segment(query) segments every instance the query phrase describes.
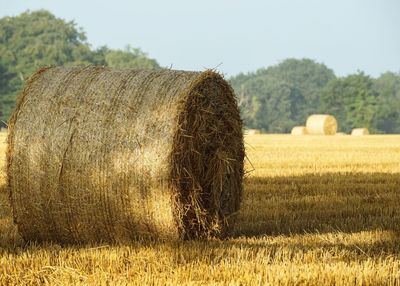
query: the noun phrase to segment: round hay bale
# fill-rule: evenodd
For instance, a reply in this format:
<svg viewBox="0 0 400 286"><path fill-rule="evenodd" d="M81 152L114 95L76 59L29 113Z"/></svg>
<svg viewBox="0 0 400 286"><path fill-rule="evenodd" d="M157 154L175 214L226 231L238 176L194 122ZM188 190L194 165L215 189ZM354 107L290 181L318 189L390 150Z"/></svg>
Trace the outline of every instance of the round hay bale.
<svg viewBox="0 0 400 286"><path fill-rule="evenodd" d="M297 126L293 127L291 131L291 135L305 135L307 134L307 130L305 126Z"/></svg>
<svg viewBox="0 0 400 286"><path fill-rule="evenodd" d="M356 128L352 130L351 135L358 136L368 135L370 134L368 129L366 128Z"/></svg>
<svg viewBox="0 0 400 286"><path fill-rule="evenodd" d="M317 135L333 135L336 133L337 129L337 123L336 118L330 115L316 114L317 115L312 115L308 117L306 124L307 132L308 134Z"/></svg>
<svg viewBox="0 0 400 286"><path fill-rule="evenodd" d="M246 135L254 135L261 134L261 131L257 129L247 129L245 132Z"/></svg>
<svg viewBox="0 0 400 286"><path fill-rule="evenodd" d="M39 70L28 81L17 103L17 107L9 122L8 185L15 221L21 234L26 240L51 241L65 243L110 241L115 242L126 241L136 237L146 237L166 239L186 239L227 235L231 229L241 202L244 153L242 123L233 90L221 76L211 71L193 72L165 70L148 70L116 69L92 66L88 67L52 67Z"/></svg>

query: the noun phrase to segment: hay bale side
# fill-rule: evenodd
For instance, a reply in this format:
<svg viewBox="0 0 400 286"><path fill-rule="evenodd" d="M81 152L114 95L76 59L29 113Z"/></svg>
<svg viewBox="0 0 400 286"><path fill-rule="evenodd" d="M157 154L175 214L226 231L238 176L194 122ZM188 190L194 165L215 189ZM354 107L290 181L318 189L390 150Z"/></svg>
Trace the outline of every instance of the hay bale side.
<svg viewBox="0 0 400 286"><path fill-rule="evenodd" d="M226 235L231 229L241 202L244 153L242 123L232 89L220 75L210 71L204 73L164 70L128 70L103 67L54 67L37 71L27 83L9 123L8 185L15 221L21 234L26 240L53 241L64 243L109 241L114 242L126 241L136 237L183 239Z"/></svg>
<svg viewBox="0 0 400 286"><path fill-rule="evenodd" d="M370 134L368 129L366 128L356 128L352 130L351 135L358 136L368 135Z"/></svg>
<svg viewBox="0 0 400 286"><path fill-rule="evenodd" d="M307 130L305 126L297 126L293 127L291 131L291 135L305 135L307 134Z"/></svg>
<svg viewBox="0 0 400 286"><path fill-rule="evenodd" d="M333 135L336 133L337 129L337 122L334 116L321 114L315 114L317 115L312 115L308 117L306 124L307 132L308 134L317 135Z"/></svg>

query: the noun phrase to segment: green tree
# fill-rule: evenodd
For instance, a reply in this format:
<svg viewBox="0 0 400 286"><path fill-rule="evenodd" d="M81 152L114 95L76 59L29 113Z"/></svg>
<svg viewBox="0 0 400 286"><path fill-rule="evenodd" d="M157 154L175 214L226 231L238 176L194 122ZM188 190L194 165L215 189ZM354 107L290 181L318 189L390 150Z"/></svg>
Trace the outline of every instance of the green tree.
<svg viewBox="0 0 400 286"><path fill-rule="evenodd" d="M15 17L7 17L0 19L0 55L2 62L13 69L22 80L27 77L40 67L52 65L75 64L88 64L92 63L92 52L86 41L86 37L83 31L77 28L75 22L65 22L64 20L57 18L48 11L41 10L34 12L27 12Z"/></svg>
<svg viewBox="0 0 400 286"><path fill-rule="evenodd" d="M379 130L385 133L400 133L400 73L386 72L376 79L374 83L374 89L378 94L376 112L374 119L373 125L375 129Z"/></svg>
<svg viewBox="0 0 400 286"><path fill-rule="evenodd" d="M14 90L10 84L10 80L14 78L15 74L9 71L6 66L2 63L0 61L0 121L0 127L1 125L2 127L7 120L5 116L11 112L11 108L14 104L14 100L15 100L11 95L15 93L16 91L14 86Z"/></svg>
<svg viewBox="0 0 400 286"><path fill-rule="evenodd" d="M13 78L16 75L12 73L11 73L4 64L0 62L0 95L8 93L10 91L9 80Z"/></svg>
<svg viewBox="0 0 400 286"><path fill-rule="evenodd" d="M264 130L270 132L288 132L294 125L303 124L307 116L320 110L320 93L322 89L330 80L335 78L334 72L324 65L309 59L287 59L278 65L256 71L255 73L250 73L246 75L240 74L230 80L238 96L246 127L265 129Z"/></svg>
<svg viewBox="0 0 400 286"><path fill-rule="evenodd" d="M376 111L376 105L378 94L373 88L373 79L362 72L357 73L343 78L338 78L329 82L322 92L321 97L321 106L326 112L335 116L338 120L340 129L347 132L356 127L364 127L377 131L374 129L373 122Z"/></svg>
<svg viewBox="0 0 400 286"><path fill-rule="evenodd" d="M77 29L74 22L67 22L58 18L46 11L42 10L34 12L27 12L15 17L7 17L0 19L0 60L8 69L13 76L7 79L7 83L1 83L3 90L6 85L7 92L2 92L0 100L2 107L2 113L1 120L6 121L15 103L16 95L22 88L24 82L34 71L40 67L53 65L76 64L88 64L93 62L93 54L89 46L86 42L85 34L81 30Z"/></svg>
<svg viewBox="0 0 400 286"><path fill-rule="evenodd" d="M151 69L156 68L160 68L156 60L148 58L147 54L143 52L137 48L133 48L128 45L125 50L110 50L105 53L105 60L107 65L112 67L125 68L146 68Z"/></svg>
<svg viewBox="0 0 400 286"><path fill-rule="evenodd" d="M154 68L159 66L154 59L148 59L145 53L130 47L125 51L114 51L104 46L94 50L90 48L83 30L77 27L73 21L67 22L44 10L25 12L15 17L5 17L0 19L0 61L2 65L0 84L0 120L7 121L11 111L14 107L17 94L22 88L24 81L36 70L41 67L56 65L86 65L90 64L103 65L108 65L116 67ZM6 70L7 76L2 75Z"/></svg>

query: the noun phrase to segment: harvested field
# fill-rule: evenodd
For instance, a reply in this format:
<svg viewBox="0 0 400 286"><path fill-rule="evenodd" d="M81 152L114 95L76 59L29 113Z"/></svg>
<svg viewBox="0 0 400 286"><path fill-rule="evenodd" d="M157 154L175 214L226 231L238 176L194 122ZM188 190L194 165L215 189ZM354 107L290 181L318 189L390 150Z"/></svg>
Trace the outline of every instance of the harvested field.
<svg viewBox="0 0 400 286"><path fill-rule="evenodd" d="M242 205L234 235L225 240L170 242L143 242L138 240L123 244L99 244L63 247L57 244L25 244L16 234L3 192L1 196L0 223L0 284L35 285L40 283L52 285L131 284L203 285L209 283L216 285L277 285L281 284L322 285L400 285L400 189L400 136L302 136L278 135L254 135L246 138L246 150L255 170L247 174ZM252 170L252 166L247 164L247 171ZM6 150L3 143L0 150Z"/></svg>

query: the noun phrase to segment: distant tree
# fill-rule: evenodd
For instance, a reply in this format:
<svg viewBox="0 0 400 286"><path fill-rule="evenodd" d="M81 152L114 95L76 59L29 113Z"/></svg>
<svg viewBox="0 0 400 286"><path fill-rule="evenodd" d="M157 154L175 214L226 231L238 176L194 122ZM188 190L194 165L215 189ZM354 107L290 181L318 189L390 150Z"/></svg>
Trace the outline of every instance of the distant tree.
<svg viewBox="0 0 400 286"><path fill-rule="evenodd" d="M2 120L7 120L10 112L14 105L17 93L21 90L23 83L34 71L40 67L53 65L76 64L88 64L92 62L92 54L83 32L76 28L75 22L67 22L57 18L47 11L41 10L34 12L27 12L15 17L7 17L0 19L0 60L7 68L12 77L7 79L7 83L1 83L1 90L7 85L7 92L0 93L0 101L2 104Z"/></svg>
<svg viewBox="0 0 400 286"><path fill-rule="evenodd" d="M1 62L0 63L0 95L8 93L10 89L9 82L9 80L13 78L15 75L15 74L11 72L6 68L8 67Z"/></svg>
<svg viewBox="0 0 400 286"><path fill-rule="evenodd" d="M11 112L11 108L14 104L14 100L15 100L11 95L16 92L15 87L13 88L10 83L10 80L14 78L15 74L9 71L5 65L3 65L0 61L0 120L4 122L0 122L0 126L3 126L7 119L6 115L10 113Z"/></svg>
<svg viewBox="0 0 400 286"><path fill-rule="evenodd" d="M374 81L374 89L378 94L376 112L374 119L373 125L375 129L379 130L385 133L400 133L400 73L386 72Z"/></svg>
<svg viewBox="0 0 400 286"><path fill-rule="evenodd" d="M364 127L372 129L374 131L373 121L375 116L378 93L373 88L373 79L361 72L342 78L338 78L329 82L322 92L321 101L321 106L323 110L335 116L338 119L340 130L348 132L355 127Z"/></svg>
<svg viewBox="0 0 400 286"><path fill-rule="evenodd" d="M105 55L105 60L107 65L112 67L125 68L146 68L151 69L156 68L160 68L156 60L148 58L147 54L143 52L137 48L133 48L128 45L125 50L109 50Z"/></svg>
<svg viewBox="0 0 400 286"><path fill-rule="evenodd" d="M335 78L334 72L324 65L309 59L287 59L278 65L263 69L257 71L246 75L240 74L230 80L242 104L241 109L245 122L246 127L259 128L269 132L288 132L295 125L304 124L306 118L309 114L317 112L320 107L320 93L323 87L331 80Z"/></svg>
<svg viewBox="0 0 400 286"><path fill-rule="evenodd" d="M33 12L27 12L15 17L7 17L0 19L0 58L2 62L14 70L22 80L34 72L37 68L52 65L75 64L88 64L92 63L92 53L89 46L86 41L86 37L83 31L77 28L75 22L65 22L64 20L57 18L49 12L44 10Z"/></svg>
<svg viewBox="0 0 400 286"><path fill-rule="evenodd" d="M11 111L14 107L17 94L22 88L24 81L36 70L41 67L56 65L86 65L91 64L124 67L137 67L148 68L159 67L155 60L147 58L145 53L130 47L125 51L114 51L104 46L92 51L86 40L85 34L73 21L67 22L44 10L31 12L27 11L15 17L5 17L0 19L0 60L3 69L0 73L6 72L7 76L1 74L0 85L0 120L7 121Z"/></svg>

